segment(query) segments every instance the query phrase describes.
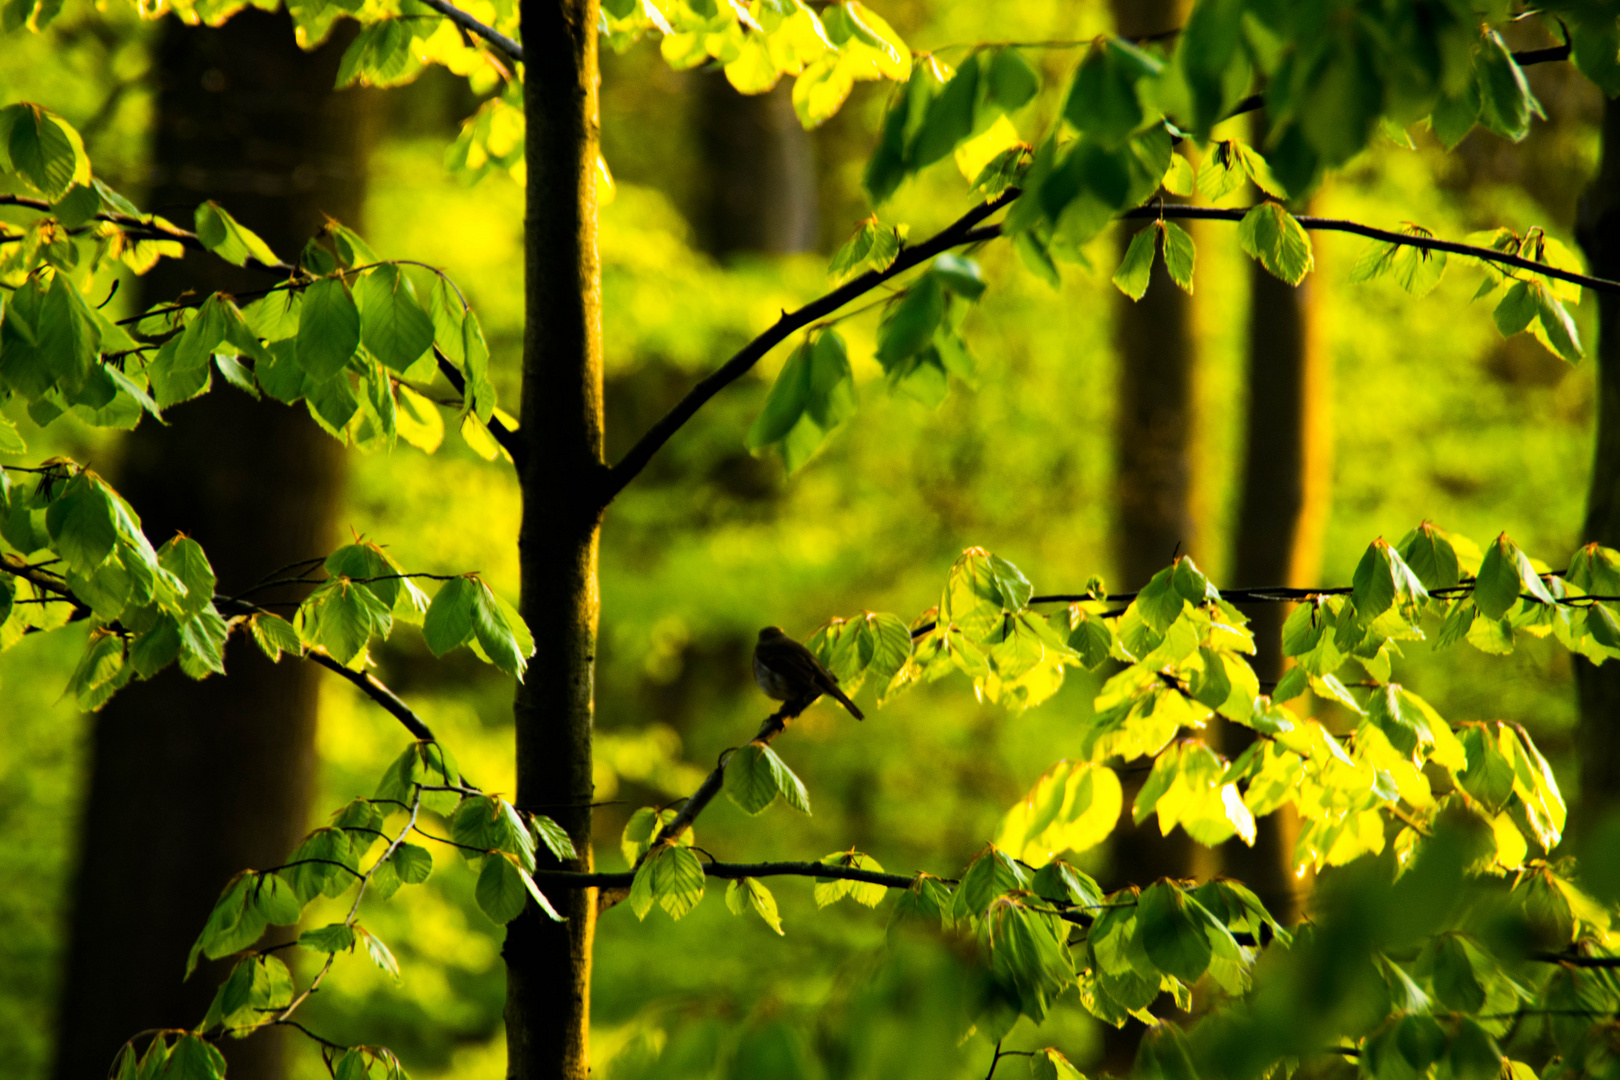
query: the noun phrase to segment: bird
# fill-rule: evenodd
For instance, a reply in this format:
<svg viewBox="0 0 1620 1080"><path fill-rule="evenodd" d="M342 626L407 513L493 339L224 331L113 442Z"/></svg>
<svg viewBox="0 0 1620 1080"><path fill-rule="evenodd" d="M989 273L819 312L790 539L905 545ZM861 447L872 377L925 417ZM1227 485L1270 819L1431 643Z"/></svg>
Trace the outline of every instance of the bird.
<svg viewBox="0 0 1620 1080"><path fill-rule="evenodd" d="M760 631L753 658L754 674L759 687L771 698L777 701L810 703L823 694L831 695L845 707L856 720L864 720L864 714L847 695L837 687L837 677L827 670L810 650L775 626L767 626Z"/></svg>

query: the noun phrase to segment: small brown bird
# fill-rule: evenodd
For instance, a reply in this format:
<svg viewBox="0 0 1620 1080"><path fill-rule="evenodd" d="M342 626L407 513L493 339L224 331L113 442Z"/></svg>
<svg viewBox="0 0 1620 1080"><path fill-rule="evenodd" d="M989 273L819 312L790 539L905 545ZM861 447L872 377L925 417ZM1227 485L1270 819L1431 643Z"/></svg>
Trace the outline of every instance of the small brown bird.
<svg viewBox="0 0 1620 1080"><path fill-rule="evenodd" d="M858 720L864 720L864 715L851 699L837 687L837 677L827 670L810 650L777 627L770 626L760 630L753 660L754 672L758 685L771 698L779 701L808 703L825 693L835 698Z"/></svg>

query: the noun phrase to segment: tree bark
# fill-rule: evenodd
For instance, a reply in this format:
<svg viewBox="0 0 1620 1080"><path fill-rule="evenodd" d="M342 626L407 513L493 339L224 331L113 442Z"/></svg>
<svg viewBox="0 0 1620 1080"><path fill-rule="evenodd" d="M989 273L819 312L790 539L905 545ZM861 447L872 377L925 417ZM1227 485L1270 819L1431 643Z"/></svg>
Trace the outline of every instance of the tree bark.
<svg viewBox="0 0 1620 1080"><path fill-rule="evenodd" d="M1114 550L1114 566L1121 579L1119 591L1140 588L1177 553L1192 554L1198 541L1192 504L1192 455L1196 349L1194 335L1192 298L1175 284L1157 258L1146 294L1137 302L1121 294L1116 297L1115 347L1120 371L1117 394ZM1191 874L1195 847L1182 829L1161 837L1154 818L1135 828L1126 816L1111 847L1113 887L1131 883L1145 886L1159 876ZM1189 5L1185 0L1112 0L1117 32L1124 37L1143 37L1182 26ZM1122 230L1119 239L1121 256L1129 245L1132 230ZM1126 792L1128 804L1138 783Z"/></svg>
<svg viewBox="0 0 1620 1080"><path fill-rule="evenodd" d="M1321 338L1315 298L1321 282L1320 269L1295 288L1251 262L1247 371L1248 415L1241 500L1231 579L1233 585L1308 585L1316 581L1330 481L1331 430L1328 415L1328 360ZM1222 849L1223 872L1249 885L1278 920L1291 926L1300 916L1299 883L1291 871L1298 823L1290 806L1257 821L1257 838L1253 848L1231 840ZM1253 665L1264 690L1280 678L1285 667L1280 634L1290 605L1262 604L1245 606L1257 647ZM1255 739L1252 730L1223 724L1223 752L1234 759Z"/></svg>
<svg viewBox="0 0 1620 1080"><path fill-rule="evenodd" d="M1175 285L1159 257L1155 261L1148 290L1139 302L1117 295L1115 337L1120 370L1117 395L1114 554L1115 571L1122 577L1120 591L1140 588L1177 553L1195 553L1198 539L1192 500L1196 352L1192 297ZM1127 38L1141 38L1181 28L1191 5L1187 0L1111 0L1117 34ZM1119 248L1122 257L1135 230L1120 231Z"/></svg>
<svg viewBox="0 0 1620 1080"><path fill-rule="evenodd" d="M528 451L520 479L524 504L520 539L521 611L534 636L537 652L515 699L518 805L551 815L567 830L580 854L567 868L590 870L595 650L599 608L597 568L603 475L603 379L595 165L599 145L597 0L522 0L521 15L528 59L524 93L529 125L526 206L526 311L520 432ZM533 904L508 927L506 942L508 1075L512 1080L585 1079L589 1072L590 969L597 900L595 890L574 890L551 898L567 922L550 922Z"/></svg>
<svg viewBox="0 0 1620 1080"><path fill-rule="evenodd" d="M121 1044L142 1029L193 1025L201 1019L226 968L222 961L182 981L186 955L224 884L237 870L280 863L304 832L316 766L314 747L318 669L291 661L274 666L238 637L227 651L228 676L193 682L172 668L150 682L127 687L96 717L64 994L59 1013L55 1077L103 1076ZM154 70L160 72L151 207L185 224L195 203L215 197L282 256L293 259L327 212L355 224L363 209L368 95L331 91L342 43L308 54L295 47L289 18L249 10L217 30L165 22ZM183 530L205 546L224 592L245 588L279 566L329 550L341 486L341 447L301 412L218 385L209 395L170 411L168 427L147 422L124 442L115 478L156 544ZM266 278L200 254L164 262L142 281L144 302L263 285ZM266 1080L284 1075L281 1031L224 1045L233 1079Z"/></svg>
<svg viewBox="0 0 1620 1080"><path fill-rule="evenodd" d="M790 254L813 250L817 239L816 184L811 142L793 110L790 83L785 80L767 94L743 95L735 90L720 70L697 72L697 125L700 160L695 229L699 243L709 253L722 257L739 253Z"/></svg>
<svg viewBox="0 0 1620 1080"><path fill-rule="evenodd" d="M1597 363L1598 403L1594 458L1582 541L1620 548L1620 298L1603 292L1593 297L1598 306ZM1620 804L1620 662L1611 661L1599 667L1577 656L1575 662L1581 714L1575 743L1580 749L1580 791L1575 804L1577 825L1586 825ZM1590 273L1610 278L1620 272L1620 104L1611 98L1604 102L1601 167L1581 200L1575 232L1588 261Z"/></svg>
<svg viewBox="0 0 1620 1080"><path fill-rule="evenodd" d="M1155 260L1147 291L1140 301L1116 295L1115 351L1120 365L1116 397L1113 551L1119 591L1138 589L1178 554L1194 554L1199 545L1192 499L1196 352L1192 298L1172 281L1160 257ZM1126 780L1124 815L1109 842L1109 870L1103 881L1111 890L1134 884L1145 888L1156 879L1193 877L1199 869L1199 849L1182 828L1162 836L1155 815L1135 826L1130 809L1147 774ZM1190 4L1184 0L1111 0L1117 34L1134 39L1182 27ZM1132 1020L1121 1030L1105 1027L1100 1071L1122 1076L1129 1074L1144 1028ZM1135 230L1123 229L1118 238L1122 257Z"/></svg>

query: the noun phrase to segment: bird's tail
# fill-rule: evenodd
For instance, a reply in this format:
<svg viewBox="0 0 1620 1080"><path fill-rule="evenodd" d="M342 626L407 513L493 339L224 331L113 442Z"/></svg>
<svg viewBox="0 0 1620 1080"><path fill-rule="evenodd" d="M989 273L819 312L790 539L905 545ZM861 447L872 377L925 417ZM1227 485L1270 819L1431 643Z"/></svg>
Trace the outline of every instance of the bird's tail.
<svg viewBox="0 0 1620 1080"><path fill-rule="evenodd" d="M835 685L831 685L826 688L828 693L841 703L857 721L864 720L864 715L851 699Z"/></svg>

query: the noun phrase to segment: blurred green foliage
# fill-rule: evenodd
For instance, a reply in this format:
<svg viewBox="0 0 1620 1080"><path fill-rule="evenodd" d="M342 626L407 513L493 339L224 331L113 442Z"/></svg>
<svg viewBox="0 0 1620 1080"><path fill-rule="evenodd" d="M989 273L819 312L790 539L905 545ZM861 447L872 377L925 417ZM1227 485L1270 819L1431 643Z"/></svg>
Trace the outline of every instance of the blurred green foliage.
<svg viewBox="0 0 1620 1080"><path fill-rule="evenodd" d="M598 721L598 866L622 870L618 832L635 806L678 798L764 715L746 659L757 627L776 622L802 638L828 617L869 609L914 613L933 603L942 569L968 544L1004 554L1043 589L1076 591L1107 566L1112 416L1112 235L1091 246L1093 271L1068 266L1057 292L1020 269L1006 244L978 253L991 289L967 317L978 371L934 409L886 392L874 352L876 313L842 323L865 422L834 434L811 465L787 478L775 457L749 455L744 440L788 348L717 400L610 511L603 546ZM1569 368L1523 337L1501 341L1484 306L1468 304L1477 276L1455 270L1423 304L1388 283L1348 284L1361 241L1316 236L1317 288L1333 357L1333 496L1321 581L1346 583L1370 536L1398 537L1424 517L1481 539L1506 529L1530 551L1573 549L1590 452L1592 364ZM807 881L776 887L786 936L727 913L714 897L677 928L659 912L638 923L624 905L607 912L597 932L595 1066L611 1078L700 1075L726 1060L732 1076L977 1076L991 1051L982 1038L964 1066L951 1019L972 978L952 952L909 937L884 956L884 916L845 903L815 914ZM859 85L849 106L816 134L824 253L720 264L695 249L685 216L703 176L690 151L693 76L670 72L647 42L604 60L604 149L618 186L602 217L610 451L620 450L691 383L777 315L825 290L826 257L866 216L858 179L882 118L888 86ZM776 747L815 795L813 818L777 810L759 822L722 799L702 819L699 843L726 859L798 858L854 845L893 869L952 874L997 831L1001 814L1055 758L1070 754L1096 684L1073 674L1058 696L1028 714L974 703L960 686L925 687L857 726L832 705L817 706ZM43 1076L86 722L59 697L75 647L42 635L1 657L0 924L17 928L0 947L0 1053L17 1077ZM410 976L400 985L357 956L311 1005L311 1023L332 1039L390 1044L418 1076L502 1076L500 931L476 909L471 870L449 872L367 919ZM1503 166L1496 137L1477 130L1452 158L1421 135L1414 151L1383 141L1317 195L1315 212L1390 226L1408 218L1446 236L1484 227L1541 225L1567 242L1575 197L1596 160L1594 92L1548 69L1531 75L1551 115ZM364 232L377 252L443 265L483 318L497 389L513 401L521 336L521 192L501 175L466 189L442 170L447 124L425 130L421 115L458 116L451 80L428 77L403 93L393 132L376 158ZM516 482L452 437L433 458L409 448L354 459L347 520L411 570L478 571L504 596L515 594ZM48 101L82 129L97 116L92 153L117 186L138 190L145 134L142 31L70 9L48 38L10 37L0 61L0 97ZM1244 424L1243 345L1246 264L1231 226L1195 226L1200 337L1198 496L1209 542L1199 561L1222 583ZM1422 644L1409 648L1406 681L1451 719L1519 719L1531 728L1572 797L1570 663L1562 649L1530 643L1503 661L1456 649L1430 661ZM511 790L509 680L464 657L434 664L423 647L401 642L378 650L381 677L411 701L487 790ZM957 0L886 5L888 21L920 49L993 37L1082 39L1106 27L1102 6L1041 2L995 11ZM404 741L395 724L334 679L321 700L322 808L365 794ZM925 236L959 202L964 180L947 161L901 188L885 214ZM1083 1066L1096 1056L1097 1026L1068 999L1041 1034ZM82 459L104 444L68 431L63 449ZM298 1077L325 1075L314 1053L299 1047ZM1587 341L1594 331L1590 302L1575 316ZM1069 58L1032 54L1054 74Z"/></svg>

